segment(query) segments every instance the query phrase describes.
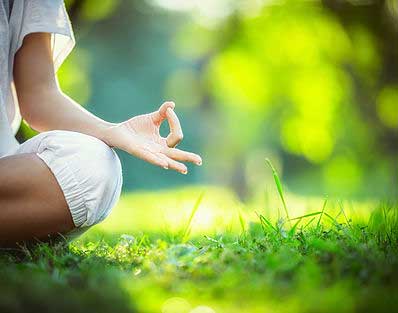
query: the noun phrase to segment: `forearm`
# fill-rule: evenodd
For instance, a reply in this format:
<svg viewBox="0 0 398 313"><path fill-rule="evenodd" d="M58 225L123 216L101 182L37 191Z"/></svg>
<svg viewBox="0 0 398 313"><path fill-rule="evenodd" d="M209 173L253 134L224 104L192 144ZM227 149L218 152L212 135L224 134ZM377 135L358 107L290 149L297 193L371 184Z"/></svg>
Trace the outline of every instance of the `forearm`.
<svg viewBox="0 0 398 313"><path fill-rule="evenodd" d="M22 116L29 124L32 128L40 132L54 130L66 130L79 132L96 137L106 143L106 130L114 124L105 121L92 114L62 92L59 88L53 87L48 87L41 90L35 90L30 93L25 93L19 97L21 112Z"/></svg>

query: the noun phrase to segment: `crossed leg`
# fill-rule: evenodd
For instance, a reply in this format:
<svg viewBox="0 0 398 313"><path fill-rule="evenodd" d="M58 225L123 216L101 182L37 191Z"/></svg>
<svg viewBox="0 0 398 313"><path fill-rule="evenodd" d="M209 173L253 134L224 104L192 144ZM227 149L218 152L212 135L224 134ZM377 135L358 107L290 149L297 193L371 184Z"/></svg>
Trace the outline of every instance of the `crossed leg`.
<svg viewBox="0 0 398 313"><path fill-rule="evenodd" d="M47 239L49 234L66 233L74 228L72 217L62 191L51 171L43 161L34 153L16 155L0 158L0 246L5 245L13 245L18 242L25 241L31 241L35 239Z"/></svg>

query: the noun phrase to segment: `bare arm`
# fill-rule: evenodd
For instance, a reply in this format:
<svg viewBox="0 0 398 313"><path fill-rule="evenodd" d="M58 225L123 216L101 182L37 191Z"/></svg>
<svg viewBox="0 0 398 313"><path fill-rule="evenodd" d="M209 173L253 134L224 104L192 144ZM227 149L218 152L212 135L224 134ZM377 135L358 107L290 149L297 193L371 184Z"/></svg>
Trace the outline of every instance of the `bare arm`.
<svg viewBox="0 0 398 313"><path fill-rule="evenodd" d="M102 140L104 139L104 130L112 125L90 113L62 92L58 84L54 70L51 48L50 33L35 33L27 36L24 41L23 45L17 53L15 57L14 72L14 79L15 83L22 116L34 129L40 132L57 129L66 130L72 130L94 136Z"/></svg>
<svg viewBox="0 0 398 313"><path fill-rule="evenodd" d="M201 165L201 159L198 155L173 148L182 140L182 131L177 117L174 111L174 103L166 102L157 111L147 114L134 117L118 124L107 122L90 113L66 95L60 90L54 70L51 52L51 38L49 33L34 33L25 37L23 44L15 56L14 69L14 79L22 116L33 128L40 132L57 129L75 131L94 136L111 146L119 148L131 154L155 165L176 170L185 174L187 170L186 166L178 161L192 162ZM165 120L169 121L171 132L167 138L160 137L159 126Z"/></svg>

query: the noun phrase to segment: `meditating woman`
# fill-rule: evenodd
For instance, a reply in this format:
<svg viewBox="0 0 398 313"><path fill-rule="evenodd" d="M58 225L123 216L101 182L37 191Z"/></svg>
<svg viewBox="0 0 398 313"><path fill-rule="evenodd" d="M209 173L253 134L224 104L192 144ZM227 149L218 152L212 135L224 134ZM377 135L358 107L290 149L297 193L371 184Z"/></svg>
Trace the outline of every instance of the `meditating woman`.
<svg viewBox="0 0 398 313"><path fill-rule="evenodd" d="M74 45L74 38L64 4L61 0L0 0L0 245L39 239L44 240L55 234L76 235L106 218L119 198L122 184L122 172L120 162L112 148L118 148L157 166L187 174L187 167L181 162L192 162L201 166L201 159L198 155L175 148L183 136L179 121L174 111L174 102L164 102L156 112L137 116L120 123L107 122L91 114L67 96L60 90L55 73ZM14 136L22 117L40 134L19 145ZM160 136L159 127L165 119L169 122L170 132L166 139Z"/></svg>

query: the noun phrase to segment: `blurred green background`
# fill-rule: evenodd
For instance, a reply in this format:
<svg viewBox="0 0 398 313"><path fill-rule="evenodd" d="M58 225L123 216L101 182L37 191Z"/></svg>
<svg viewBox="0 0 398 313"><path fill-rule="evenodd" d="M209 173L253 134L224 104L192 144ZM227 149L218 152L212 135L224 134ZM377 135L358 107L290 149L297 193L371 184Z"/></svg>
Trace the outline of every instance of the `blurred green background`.
<svg viewBox="0 0 398 313"><path fill-rule="evenodd" d="M166 188L189 184L214 184L232 188L242 200L262 196L272 178L264 161L265 157L272 159L290 192L305 195L331 195L366 198L398 197L398 2L394 0L377 1L367 0L282 1L262 0L202 0L128 0L77 1L68 0L66 4L76 36L77 46L58 73L63 90L93 113L116 123L135 115L155 110L165 100L175 100L185 134L181 148L194 151L202 155L205 164L200 168L190 168L190 175L184 176L159 169L119 151L124 169L124 191Z"/></svg>
<svg viewBox="0 0 398 313"><path fill-rule="evenodd" d="M77 45L58 73L62 89L94 114L113 122L120 122L132 116L153 111L165 100L174 100L185 134L181 148L200 153L203 159L203 167L189 167L190 175L181 175L154 167L119 150L124 172L124 193L112 215L70 245L66 252L44 246L39 254L29 254L28 263L22 265L12 259L2 266L5 286L0 303L11 306L23 302L33 305L15 307L25 312L28 306L41 311L86 312L87 307L102 311L130 312L196 313L233 312L389 312L396 310L398 273L397 242L398 216L396 207L380 200L398 200L398 1L394 0L123 0L67 0L66 5L74 28ZM291 220L285 232L285 212L270 169L264 161L268 156L281 177ZM24 123L18 136L27 138L35 134Z"/></svg>

